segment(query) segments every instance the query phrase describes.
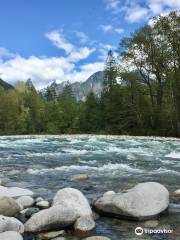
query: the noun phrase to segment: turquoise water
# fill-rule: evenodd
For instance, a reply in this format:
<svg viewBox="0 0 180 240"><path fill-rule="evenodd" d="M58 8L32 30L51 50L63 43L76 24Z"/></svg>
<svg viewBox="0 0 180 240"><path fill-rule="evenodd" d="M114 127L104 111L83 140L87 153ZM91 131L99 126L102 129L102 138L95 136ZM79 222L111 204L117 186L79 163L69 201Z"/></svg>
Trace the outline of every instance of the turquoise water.
<svg viewBox="0 0 180 240"><path fill-rule="evenodd" d="M180 141L176 140L154 140L150 139L114 140L100 139L93 137L82 139L73 137L73 139L68 138L48 137L0 137L0 177L5 177L10 179L8 186L18 186L28 188L32 190L38 195L45 197L47 199L51 199L57 190L66 187L74 187L81 190L91 202L107 190L120 190L129 188L140 182L147 181L158 181L167 187L170 192L180 188ZM130 236L135 238L134 229L137 223L126 222L121 220L116 220L104 218L100 218L97 222L97 234L110 236L112 240L118 240L122 237L128 240ZM160 218L160 224L166 224L173 229L180 224L180 214L175 214L168 216L164 216ZM88 174L89 179L85 181L72 180L73 176L79 174ZM150 239L179 239L172 235L163 237L154 234Z"/></svg>

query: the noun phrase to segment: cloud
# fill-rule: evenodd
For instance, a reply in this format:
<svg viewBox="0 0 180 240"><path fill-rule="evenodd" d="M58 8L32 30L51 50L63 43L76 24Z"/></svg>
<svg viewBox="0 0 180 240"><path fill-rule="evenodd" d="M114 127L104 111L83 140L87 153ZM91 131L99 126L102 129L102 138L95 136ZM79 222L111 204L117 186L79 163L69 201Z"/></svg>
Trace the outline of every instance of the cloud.
<svg viewBox="0 0 180 240"><path fill-rule="evenodd" d="M100 25L100 27L106 34L108 32L121 34L124 30L125 29L113 27L113 26L109 24L107 25Z"/></svg>
<svg viewBox="0 0 180 240"><path fill-rule="evenodd" d="M88 42L89 40L88 36L83 32L76 31L75 33L78 38L79 38L81 43L84 44Z"/></svg>
<svg viewBox="0 0 180 240"><path fill-rule="evenodd" d="M48 85L55 80L58 82L67 81L65 80L76 81L84 81L92 74L96 71L102 70L102 62L89 63L84 65L80 65L78 69L76 64L81 60L86 59L97 49L93 48L88 48L87 46L79 48L73 44L67 41L62 34L56 31L51 32L46 34L46 37L57 47L64 50L65 52L64 56L56 57L44 57L32 56L25 58L19 55L13 54L5 48L0 48L0 74L2 79L12 84L18 81L23 81L29 78L33 81L37 89L41 89ZM4 56L10 57L5 59Z"/></svg>
<svg viewBox="0 0 180 240"><path fill-rule="evenodd" d="M8 49L4 48L1 47L0 50L0 58L12 58L16 56L17 56L17 54L10 52Z"/></svg>
<svg viewBox="0 0 180 240"><path fill-rule="evenodd" d="M126 13L125 19L129 22L132 23L140 21L140 20L148 18L149 14L149 10L147 8L139 6L140 5L135 5L135 6L128 8L130 7L125 7L124 10Z"/></svg>
<svg viewBox="0 0 180 240"><path fill-rule="evenodd" d="M55 31L52 31L48 33L45 34L46 37L51 41L52 41L53 44L60 49L63 49L66 53L67 54L68 54L74 50L74 45L70 43L66 40L65 39L63 35L58 31L54 30Z"/></svg>
<svg viewBox="0 0 180 240"><path fill-rule="evenodd" d="M105 5L107 10L111 11L114 14L124 16L124 18L127 22L134 23L138 22L142 20L147 20L155 16L163 13L169 11L167 12L174 10L179 10L180 8L180 1L178 0L146 0L142 1L138 0L130 1L132 0L105 0Z"/></svg>
<svg viewBox="0 0 180 240"><path fill-rule="evenodd" d="M80 66L79 70L76 70L75 64L69 61L68 58L60 57L49 57L43 58L32 56L28 58L25 58L18 56L13 59L1 62L0 63L0 71L2 79L12 84L20 80L22 81L30 78L38 89L43 88L48 85L54 80L58 82L69 80L72 82L77 81L85 81L89 76L95 72L103 69L103 63L101 62L90 63Z"/></svg>
<svg viewBox="0 0 180 240"><path fill-rule="evenodd" d="M84 47L79 48L73 44L67 41L62 34L58 31L55 30L45 34L46 37L57 47L64 50L67 56L69 61L76 62L81 61L79 60L85 59L96 50L94 49L96 48L92 48ZM77 32L79 33L77 34L82 33L80 34L82 38L82 35L83 33L82 32ZM84 37L86 36L84 35L83 35Z"/></svg>

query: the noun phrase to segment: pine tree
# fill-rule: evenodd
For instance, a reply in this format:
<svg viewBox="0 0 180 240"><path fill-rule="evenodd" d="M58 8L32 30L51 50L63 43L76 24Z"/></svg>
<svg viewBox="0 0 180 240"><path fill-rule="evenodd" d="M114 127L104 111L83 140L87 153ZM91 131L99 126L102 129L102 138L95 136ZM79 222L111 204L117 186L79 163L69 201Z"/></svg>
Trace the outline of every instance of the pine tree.
<svg viewBox="0 0 180 240"><path fill-rule="evenodd" d="M104 75L104 90L107 91L108 91L113 87L117 85L118 69L118 67L112 50L111 49L108 53L108 54L105 66Z"/></svg>

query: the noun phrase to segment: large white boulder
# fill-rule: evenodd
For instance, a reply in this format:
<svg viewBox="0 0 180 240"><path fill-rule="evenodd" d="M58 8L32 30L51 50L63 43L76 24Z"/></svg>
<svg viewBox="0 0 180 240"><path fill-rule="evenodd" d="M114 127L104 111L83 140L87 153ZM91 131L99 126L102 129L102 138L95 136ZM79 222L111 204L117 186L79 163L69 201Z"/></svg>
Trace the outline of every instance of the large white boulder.
<svg viewBox="0 0 180 240"><path fill-rule="evenodd" d="M11 197L16 198L22 196L29 196L33 195L33 192L29 190L17 187L12 187L8 188L3 186L0 186L0 197L3 196Z"/></svg>
<svg viewBox="0 0 180 240"><path fill-rule="evenodd" d="M0 240L23 240L23 238L18 232L12 231L5 231L7 232L0 233Z"/></svg>
<svg viewBox="0 0 180 240"><path fill-rule="evenodd" d="M13 198L7 197L0 197L0 213L1 215L13 217L14 216L20 211L20 207Z"/></svg>
<svg viewBox="0 0 180 240"><path fill-rule="evenodd" d="M105 194L99 199L95 203L95 208L101 212L112 215L140 220L145 219L150 219L155 216L167 209L169 202L169 193L167 189L162 185L156 182L148 182L144 183L141 183L130 189L125 193Z"/></svg>
<svg viewBox="0 0 180 240"><path fill-rule="evenodd" d="M79 190L72 188L65 188L60 190L56 193L56 194L53 200L53 206L57 206L58 205L64 208L74 212L77 216L77 217L86 216L90 216L92 215L92 211L88 201L85 197Z"/></svg>
<svg viewBox="0 0 180 240"><path fill-rule="evenodd" d="M39 232L56 229L58 228L59 229L69 226L73 224L77 218L77 215L72 211L68 209L63 208L60 206L53 206L52 208L46 209L34 214L25 224L25 231L28 232Z"/></svg>
<svg viewBox="0 0 180 240"><path fill-rule="evenodd" d="M2 215L0 215L0 233L8 231L13 231L21 233L25 232L24 231L24 226L20 221L13 217L6 217Z"/></svg>
<svg viewBox="0 0 180 240"><path fill-rule="evenodd" d="M23 196L19 198L15 201L21 206L22 206L23 209L33 206L33 205L35 202L35 201L32 197L28 196Z"/></svg>

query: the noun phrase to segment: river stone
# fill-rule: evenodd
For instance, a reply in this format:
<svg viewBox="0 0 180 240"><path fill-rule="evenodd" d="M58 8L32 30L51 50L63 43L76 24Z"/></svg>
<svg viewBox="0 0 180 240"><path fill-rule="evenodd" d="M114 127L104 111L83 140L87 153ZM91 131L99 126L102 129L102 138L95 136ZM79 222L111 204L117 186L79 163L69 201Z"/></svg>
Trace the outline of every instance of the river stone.
<svg viewBox="0 0 180 240"><path fill-rule="evenodd" d="M51 232L43 233L38 234L37 239L38 240L46 240L53 239L58 237L63 236L65 235L65 231L63 230L59 231L55 231Z"/></svg>
<svg viewBox="0 0 180 240"><path fill-rule="evenodd" d="M15 201L19 204L19 205L23 207L23 209L33 206L34 202L35 202L33 198L29 196L23 196L19 198Z"/></svg>
<svg viewBox="0 0 180 240"><path fill-rule="evenodd" d="M12 187L8 188L3 186L0 186L0 197L3 196L11 197L15 198L23 196L29 196L33 195L33 192L29 190L21 188L16 187Z"/></svg>
<svg viewBox="0 0 180 240"><path fill-rule="evenodd" d="M41 201L43 201L45 200L41 197L37 197L35 200L36 204L37 203Z"/></svg>
<svg viewBox="0 0 180 240"><path fill-rule="evenodd" d="M53 206L57 206L58 205L65 209L67 209L74 212L77 217L77 218L81 216L92 216L92 211L87 199L85 197L79 190L72 188L65 188L63 189L58 191L55 196L53 200Z"/></svg>
<svg viewBox="0 0 180 240"><path fill-rule="evenodd" d="M144 227L147 228L155 228L159 225L159 221L157 220L149 220L145 222L144 223Z"/></svg>
<svg viewBox="0 0 180 240"><path fill-rule="evenodd" d="M80 175L75 175L71 177L72 182L74 180L88 180L89 178L90 177L86 174L78 174Z"/></svg>
<svg viewBox="0 0 180 240"><path fill-rule="evenodd" d="M44 209L49 208L49 204L50 205L48 201L42 200L43 201L38 201L36 204L36 206L42 209Z"/></svg>
<svg viewBox="0 0 180 240"><path fill-rule="evenodd" d="M23 238L18 232L12 231L5 231L7 232L0 233L0 240L23 240Z"/></svg>
<svg viewBox="0 0 180 240"><path fill-rule="evenodd" d="M93 236L91 237L85 238L82 240L111 240L111 239L106 237L100 236Z"/></svg>
<svg viewBox="0 0 180 240"><path fill-rule="evenodd" d="M96 226L94 221L92 217L90 216L81 216L83 217L78 218L75 223L74 225L74 229L75 235L77 235L79 237L87 237L91 235L93 230L95 229L95 225Z"/></svg>
<svg viewBox="0 0 180 240"><path fill-rule="evenodd" d="M21 233L25 232L24 231L24 226L20 221L13 217L6 217L2 215L0 215L0 232L11 231L15 231Z"/></svg>
<svg viewBox="0 0 180 240"><path fill-rule="evenodd" d="M60 206L53 206L52 208L46 209L34 214L25 224L25 231L28 232L39 232L63 228L69 226L73 224L77 218L77 215L72 211L68 209L64 208L63 208Z"/></svg>
<svg viewBox="0 0 180 240"><path fill-rule="evenodd" d="M13 198L7 197L0 197L0 215L2 215L12 217L16 215L20 210L20 207Z"/></svg>
<svg viewBox="0 0 180 240"><path fill-rule="evenodd" d="M141 183L129 190L125 193L120 193L105 195L96 201L94 205L97 210L106 214L118 217L122 217L137 220L150 219L154 217L165 210L166 210L169 204L169 193L167 189L162 185L158 183L154 182L147 182L145 183Z"/></svg>

